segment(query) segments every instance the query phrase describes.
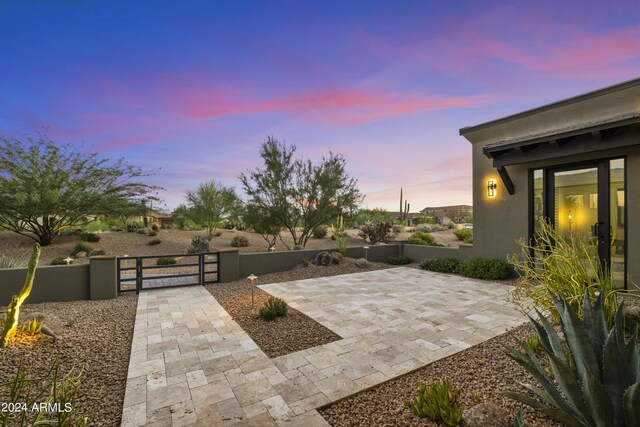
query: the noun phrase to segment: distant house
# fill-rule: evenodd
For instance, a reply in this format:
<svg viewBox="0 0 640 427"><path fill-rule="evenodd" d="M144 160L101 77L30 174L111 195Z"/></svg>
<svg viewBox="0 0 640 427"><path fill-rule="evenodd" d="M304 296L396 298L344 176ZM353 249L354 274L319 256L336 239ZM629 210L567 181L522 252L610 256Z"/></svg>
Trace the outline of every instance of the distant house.
<svg viewBox="0 0 640 427"><path fill-rule="evenodd" d="M420 211L420 214L425 216L434 217L437 223L444 225L450 222L460 223L463 222L470 222L473 217L473 207L469 205L451 205L449 206L427 207Z"/></svg>
<svg viewBox="0 0 640 427"><path fill-rule="evenodd" d="M397 221L402 220L405 216L404 212L399 212L395 211L397 212L388 212L388 213L393 219ZM406 214L406 218L407 222L406 225L410 226L413 225L413 219L414 217L419 215L419 213L408 213Z"/></svg>
<svg viewBox="0 0 640 427"><path fill-rule="evenodd" d="M473 173L474 235L473 251L476 256L503 257L518 250L517 239L532 239L542 219L551 223L560 234L582 236L592 241L602 262L610 267L616 288L638 289L640 282L640 203L640 78L639 78L474 126L462 128L459 133L472 143Z"/></svg>

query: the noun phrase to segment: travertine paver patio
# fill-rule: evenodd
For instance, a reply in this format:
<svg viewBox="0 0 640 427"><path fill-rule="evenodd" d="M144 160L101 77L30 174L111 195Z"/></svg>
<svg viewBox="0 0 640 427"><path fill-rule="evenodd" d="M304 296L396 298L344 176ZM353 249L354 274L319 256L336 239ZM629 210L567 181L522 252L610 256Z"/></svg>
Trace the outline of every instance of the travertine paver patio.
<svg viewBox="0 0 640 427"><path fill-rule="evenodd" d="M341 335L342 340L272 359L268 358L205 289L201 286L147 291L140 294L123 413L122 426L163 425L193 425L210 426L235 425L303 425L307 427L328 425L315 408L409 371L483 341L523 322L525 318L505 299L510 287L496 283L479 281L407 268L392 269L261 286L264 290L285 299L294 307Z"/></svg>

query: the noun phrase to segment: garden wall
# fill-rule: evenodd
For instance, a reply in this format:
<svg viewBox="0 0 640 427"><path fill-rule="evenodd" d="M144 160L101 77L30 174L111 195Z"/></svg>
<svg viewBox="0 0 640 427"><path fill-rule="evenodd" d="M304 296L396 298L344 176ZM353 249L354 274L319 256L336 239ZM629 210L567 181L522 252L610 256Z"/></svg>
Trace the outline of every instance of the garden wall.
<svg viewBox="0 0 640 427"><path fill-rule="evenodd" d="M301 264L305 258L312 261L319 252L326 251L326 249L318 249L316 250L304 250L240 254L238 258L239 266L239 277L243 278L253 274L260 275L290 270L297 265ZM366 258L371 261L380 262L385 262L389 256L396 256L400 254L400 244L387 244L389 245L371 246L367 251ZM361 247L351 247L347 249L347 256L353 258L365 258L365 250ZM229 267L223 264L221 266L223 270Z"/></svg>
<svg viewBox="0 0 640 427"><path fill-rule="evenodd" d="M115 298L117 293L115 258L106 256L104 257L93 257L88 264L53 266L42 266L37 268L33 287L27 302L31 303L102 299ZM22 288L27 274L27 269L0 269L0 305L5 305L9 303L13 295L17 295Z"/></svg>

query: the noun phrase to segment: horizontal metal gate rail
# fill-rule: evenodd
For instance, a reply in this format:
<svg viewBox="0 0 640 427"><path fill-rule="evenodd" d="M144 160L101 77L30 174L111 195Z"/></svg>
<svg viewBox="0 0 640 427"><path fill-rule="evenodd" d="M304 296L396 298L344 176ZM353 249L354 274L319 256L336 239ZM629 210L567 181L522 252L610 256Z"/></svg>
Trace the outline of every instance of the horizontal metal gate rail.
<svg viewBox="0 0 640 427"><path fill-rule="evenodd" d="M117 257L117 280L118 292L126 292L135 290L137 294L142 290L161 288L167 288L218 283L220 279L220 256L219 252L206 252L208 253L163 255L133 256ZM157 260L161 258L172 258L177 259L194 258L194 262L170 264L168 265L145 265L145 261L153 259ZM170 272L173 269L193 268L197 266L197 271L191 273L161 274L153 274L145 276L145 270L166 270ZM194 278L195 282L177 283L181 278ZM123 285L131 282L135 283L135 288L129 289L124 289ZM145 286L145 282L151 281L155 281L156 285L150 286ZM122 277L125 272L133 272L132 277ZM135 266L127 266L123 265L127 262L135 261ZM215 270L207 270L207 266L216 265ZM208 275L215 275L215 280L207 280ZM157 284L160 280L166 280L169 284ZM169 279L176 279L174 282Z"/></svg>

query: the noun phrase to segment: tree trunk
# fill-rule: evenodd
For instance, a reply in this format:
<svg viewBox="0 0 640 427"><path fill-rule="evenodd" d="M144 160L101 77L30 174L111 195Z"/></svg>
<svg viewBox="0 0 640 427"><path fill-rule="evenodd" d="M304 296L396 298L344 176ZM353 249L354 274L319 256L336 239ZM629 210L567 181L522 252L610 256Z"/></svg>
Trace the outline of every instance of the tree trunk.
<svg viewBox="0 0 640 427"><path fill-rule="evenodd" d="M37 236L40 244L42 246L47 246L51 244L54 236L51 232L46 232Z"/></svg>

